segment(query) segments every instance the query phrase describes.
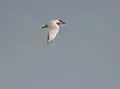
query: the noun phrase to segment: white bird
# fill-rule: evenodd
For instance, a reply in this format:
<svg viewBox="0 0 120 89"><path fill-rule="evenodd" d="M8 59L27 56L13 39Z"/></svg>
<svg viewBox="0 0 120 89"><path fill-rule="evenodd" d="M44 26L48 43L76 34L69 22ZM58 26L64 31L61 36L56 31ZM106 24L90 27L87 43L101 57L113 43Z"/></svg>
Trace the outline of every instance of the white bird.
<svg viewBox="0 0 120 89"><path fill-rule="evenodd" d="M44 29L44 28L48 28L49 30L47 38L47 42L48 44L54 40L57 36L59 32L59 27L61 24L65 24L67 23L61 20L52 20L48 22L47 23L40 26L40 27Z"/></svg>

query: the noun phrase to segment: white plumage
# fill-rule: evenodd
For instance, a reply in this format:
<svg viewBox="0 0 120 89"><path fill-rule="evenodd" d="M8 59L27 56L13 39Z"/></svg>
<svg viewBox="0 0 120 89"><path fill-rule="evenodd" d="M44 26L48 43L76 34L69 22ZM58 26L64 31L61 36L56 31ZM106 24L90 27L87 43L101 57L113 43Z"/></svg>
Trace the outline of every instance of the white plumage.
<svg viewBox="0 0 120 89"><path fill-rule="evenodd" d="M47 38L47 43L49 43L53 41L57 36L59 32L59 26L62 24L67 24L63 21L61 20L52 20L50 21L45 24L41 25L41 28L45 29L43 28L48 28L49 30Z"/></svg>

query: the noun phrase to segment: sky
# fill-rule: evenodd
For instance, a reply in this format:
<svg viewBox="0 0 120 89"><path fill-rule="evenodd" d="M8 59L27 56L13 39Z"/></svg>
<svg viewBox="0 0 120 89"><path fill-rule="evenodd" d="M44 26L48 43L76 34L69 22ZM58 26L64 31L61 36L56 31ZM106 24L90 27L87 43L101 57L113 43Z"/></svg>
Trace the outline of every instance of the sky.
<svg viewBox="0 0 120 89"><path fill-rule="evenodd" d="M54 0L0 0L0 89L120 89L120 23L120 0L58 0L60 1ZM67 24L60 27L60 34L51 44L47 45L46 42L46 38L47 30L40 29L40 25L48 21L54 19L60 19L67 22Z"/></svg>

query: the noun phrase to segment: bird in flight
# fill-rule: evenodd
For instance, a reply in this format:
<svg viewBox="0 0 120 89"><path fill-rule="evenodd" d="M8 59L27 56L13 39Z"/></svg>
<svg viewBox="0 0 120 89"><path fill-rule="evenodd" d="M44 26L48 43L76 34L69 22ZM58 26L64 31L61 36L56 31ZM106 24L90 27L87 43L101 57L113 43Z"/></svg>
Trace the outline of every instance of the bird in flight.
<svg viewBox="0 0 120 89"><path fill-rule="evenodd" d="M44 29L44 28L48 28L49 29L47 38L47 42L48 44L52 42L57 36L59 32L59 26L63 24L65 24L67 23L61 20L52 20L50 21L49 21L45 24L41 25L40 27Z"/></svg>

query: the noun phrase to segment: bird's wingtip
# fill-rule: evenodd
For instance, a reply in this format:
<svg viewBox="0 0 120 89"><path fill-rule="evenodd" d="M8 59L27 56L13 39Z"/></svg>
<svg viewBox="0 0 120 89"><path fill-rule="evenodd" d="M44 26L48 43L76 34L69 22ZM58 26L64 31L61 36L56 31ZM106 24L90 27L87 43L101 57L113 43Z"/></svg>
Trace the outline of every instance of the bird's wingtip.
<svg viewBox="0 0 120 89"><path fill-rule="evenodd" d="M49 44L53 41L47 41L47 44Z"/></svg>
<svg viewBox="0 0 120 89"><path fill-rule="evenodd" d="M44 24L40 26L40 28L44 28L42 29L49 27L45 24Z"/></svg>

